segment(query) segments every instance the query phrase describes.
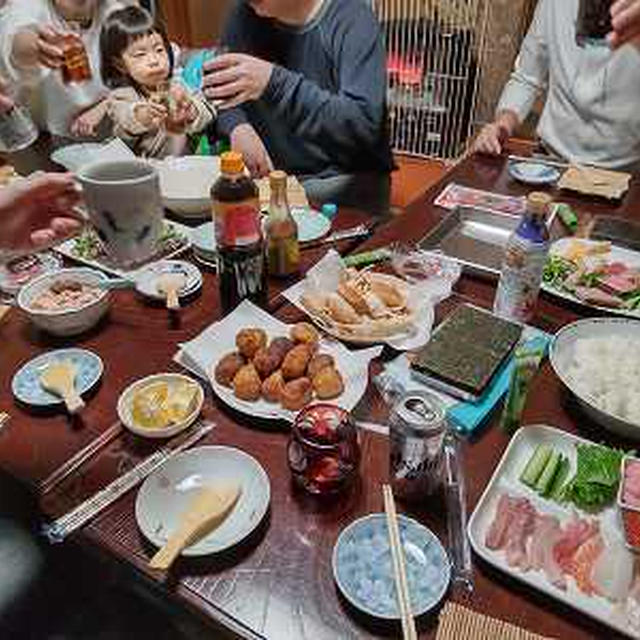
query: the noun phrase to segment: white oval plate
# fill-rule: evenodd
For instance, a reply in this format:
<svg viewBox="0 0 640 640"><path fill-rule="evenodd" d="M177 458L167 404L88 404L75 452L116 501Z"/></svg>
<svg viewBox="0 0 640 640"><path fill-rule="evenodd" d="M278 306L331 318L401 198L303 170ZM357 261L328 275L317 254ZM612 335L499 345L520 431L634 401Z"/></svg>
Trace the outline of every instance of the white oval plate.
<svg viewBox="0 0 640 640"><path fill-rule="evenodd" d="M150 542L159 547L163 546L176 527L195 491L204 486L231 480L241 485L241 494L234 508L221 525L197 542L183 550L182 556L200 556L223 551L239 543L253 532L265 516L270 502L270 484L265 469L252 457L239 449L223 446L203 446L175 455L145 480L138 493L135 508L136 520L141 531Z"/></svg>
<svg viewBox="0 0 640 640"><path fill-rule="evenodd" d="M136 290L143 295L158 300L163 300L166 298L157 291L157 281L160 276L167 273L183 273L186 277L186 283L178 292L179 297L182 298L192 294L201 288L203 282L202 275L198 268L194 265L188 262L181 260L164 260L149 265L138 272L136 276Z"/></svg>
<svg viewBox="0 0 640 640"><path fill-rule="evenodd" d="M531 162L510 162L508 166L509 174L515 179L526 184L535 185L540 185L553 184L560 178L561 174L558 169L545 163Z"/></svg>
<svg viewBox="0 0 640 640"><path fill-rule="evenodd" d="M103 373L104 367L102 360L97 354L87 350L75 348L57 350L42 354L23 365L14 376L12 382L12 391L15 397L22 402L33 406L46 407L59 405L63 402L61 398L45 390L41 385L40 377L50 363L68 360L75 366L77 373L75 383L76 390L81 395L90 390L100 379Z"/></svg>
<svg viewBox="0 0 640 640"><path fill-rule="evenodd" d="M214 222L208 222L193 229L191 236L192 244L196 252L203 258L210 261L215 260L216 256L216 243L214 226Z"/></svg>
<svg viewBox="0 0 640 640"><path fill-rule="evenodd" d="M589 397L578 391L575 382L568 372L571 365L574 344L579 339L591 339L601 337L619 336L631 341L640 342L640 323L629 319L619 318L595 318L581 320L566 326L556 334L551 344L549 357L552 366L556 374L567 388L578 400L590 416L605 428L624 437L636 439L640 438L640 424L635 424L620 416L612 414L603 410ZM625 380L618 380L620 387L625 384Z"/></svg>
<svg viewBox="0 0 640 640"><path fill-rule="evenodd" d="M190 377L181 374L171 373L162 373L148 376L133 383L126 388L119 397L117 408L118 417L125 427L134 433L141 436L154 439L171 437L186 429L194 423L201 411L204 401L204 392L201 385ZM137 426L131 415L131 411L134 394L145 387L158 382L166 382L169 386L182 382L196 385L198 390L195 408L191 414L181 422L162 429L150 429Z"/></svg>

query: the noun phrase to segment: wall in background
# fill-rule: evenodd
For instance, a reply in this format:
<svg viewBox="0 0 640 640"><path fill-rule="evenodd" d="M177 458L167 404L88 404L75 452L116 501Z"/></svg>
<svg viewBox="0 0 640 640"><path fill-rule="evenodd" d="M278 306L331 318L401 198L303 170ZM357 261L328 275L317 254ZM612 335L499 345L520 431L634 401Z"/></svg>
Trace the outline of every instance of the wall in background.
<svg viewBox="0 0 640 640"><path fill-rule="evenodd" d="M166 20L171 38L183 46L196 47L204 47L212 45L218 41L223 27L226 14L232 4L233 0L156 0Z"/></svg>

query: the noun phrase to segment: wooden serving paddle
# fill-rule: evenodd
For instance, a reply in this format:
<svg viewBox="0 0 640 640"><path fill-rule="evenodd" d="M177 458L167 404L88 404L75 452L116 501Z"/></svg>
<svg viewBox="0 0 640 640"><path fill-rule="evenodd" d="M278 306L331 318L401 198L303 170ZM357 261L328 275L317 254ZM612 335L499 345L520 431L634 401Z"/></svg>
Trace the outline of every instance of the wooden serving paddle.
<svg viewBox="0 0 640 640"><path fill-rule="evenodd" d="M177 272L175 273L166 273L162 275L157 279L156 284L157 291L161 294L166 296L167 308L171 310L180 309L180 304L178 294L180 290L184 287L187 281L186 274Z"/></svg>
<svg viewBox="0 0 640 640"><path fill-rule="evenodd" d="M67 360L58 362L53 362L48 365L40 377L41 384L44 389L59 396L63 399L69 413L74 415L86 405L75 389L75 380L77 373L73 364Z"/></svg>
<svg viewBox="0 0 640 640"><path fill-rule="evenodd" d="M221 524L229 514L236 503L241 493L240 485L228 483L212 487L202 487L192 499L186 510L182 515L178 527L170 536L167 542L151 559L149 563L149 568L168 570L183 549L199 540Z"/></svg>

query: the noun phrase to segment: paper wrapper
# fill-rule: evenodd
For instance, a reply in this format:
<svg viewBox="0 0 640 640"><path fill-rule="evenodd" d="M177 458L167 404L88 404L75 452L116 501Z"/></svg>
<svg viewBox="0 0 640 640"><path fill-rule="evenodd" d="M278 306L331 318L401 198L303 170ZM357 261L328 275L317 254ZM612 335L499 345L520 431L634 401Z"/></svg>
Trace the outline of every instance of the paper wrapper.
<svg viewBox="0 0 640 640"><path fill-rule="evenodd" d="M420 348L428 342L434 322L435 316L434 308L436 303L450 295L450 286L448 293L444 296L441 287L433 288L428 281L417 285L406 284L408 292L408 306L415 310L414 320L410 327L404 332L390 337L381 337L369 340L370 343L380 343L387 344L398 351L405 351ZM308 313L300 300L306 294L311 294L315 291L325 292L336 291L339 283L340 273L344 268L341 258L334 250L329 250L322 259L307 272L306 278L282 293L293 305Z"/></svg>
<svg viewBox="0 0 640 640"><path fill-rule="evenodd" d="M559 188L576 192L587 195L592 195L610 199L619 199L627 192L631 178L631 174L589 167L571 166L563 175L558 184Z"/></svg>
<svg viewBox="0 0 640 640"><path fill-rule="evenodd" d="M448 602L440 614L436 640L550 640L549 638L530 632L511 624L473 611L456 603Z"/></svg>
<svg viewBox="0 0 640 640"><path fill-rule="evenodd" d="M287 195L289 206L293 208L299 207L308 209L310 205L303 187L295 176L288 176L287 189ZM255 181L259 191L259 198L261 210L267 210L269 206L271 192L269 178L265 177Z"/></svg>
<svg viewBox="0 0 640 640"><path fill-rule="evenodd" d="M180 345L180 349L174 357L174 361L210 383L217 396L230 407L243 413L265 419L282 419L292 423L297 412L286 410L278 405L261 400L254 402L243 401L235 397L232 390L217 383L213 376L213 370L217 362L225 355L236 350L235 339L237 333L243 328L262 328L268 335L269 339L288 336L290 327L246 300L222 320L212 325L191 341ZM323 338L320 343L319 352L333 356L336 366L343 378L345 388L342 395L330 401L348 411L352 411L365 393L369 377L368 373L369 363L381 354L381 347L352 351L336 340Z"/></svg>

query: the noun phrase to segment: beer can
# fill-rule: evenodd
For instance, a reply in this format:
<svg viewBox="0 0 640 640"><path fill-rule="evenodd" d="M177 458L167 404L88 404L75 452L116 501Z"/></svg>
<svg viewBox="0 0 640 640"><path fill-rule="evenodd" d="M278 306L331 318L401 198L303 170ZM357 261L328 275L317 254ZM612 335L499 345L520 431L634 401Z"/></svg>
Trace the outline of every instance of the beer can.
<svg viewBox="0 0 640 640"><path fill-rule="evenodd" d="M435 492L441 484L444 440L447 424L444 404L436 395L423 391L413 391L404 394L394 405L390 418L390 483L396 496L406 500L418 500Z"/></svg>

